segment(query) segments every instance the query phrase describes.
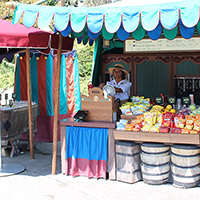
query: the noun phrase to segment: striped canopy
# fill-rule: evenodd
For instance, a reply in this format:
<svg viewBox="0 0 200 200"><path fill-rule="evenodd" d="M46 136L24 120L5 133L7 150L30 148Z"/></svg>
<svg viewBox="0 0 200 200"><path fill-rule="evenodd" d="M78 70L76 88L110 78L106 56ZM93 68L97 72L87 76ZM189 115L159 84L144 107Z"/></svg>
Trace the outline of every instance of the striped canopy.
<svg viewBox="0 0 200 200"><path fill-rule="evenodd" d="M61 32L63 36L69 36L71 33L71 37L78 38L79 42L87 43L89 41L90 44L101 35L107 40L112 39L116 34L119 39L123 41L130 37L140 40L147 36L153 40L156 40L160 37L165 37L168 39L174 39L179 33L183 38L187 39L191 38L195 33L200 34L199 12L200 0L194 0L192 1L183 1L160 4L139 6L119 7L81 7L77 8L73 7L51 7L49 6L18 4L15 10L13 22L15 25L23 16L23 22L25 26L30 27L34 25L37 20L37 22L39 27L46 27L53 19L54 21L55 30Z"/></svg>

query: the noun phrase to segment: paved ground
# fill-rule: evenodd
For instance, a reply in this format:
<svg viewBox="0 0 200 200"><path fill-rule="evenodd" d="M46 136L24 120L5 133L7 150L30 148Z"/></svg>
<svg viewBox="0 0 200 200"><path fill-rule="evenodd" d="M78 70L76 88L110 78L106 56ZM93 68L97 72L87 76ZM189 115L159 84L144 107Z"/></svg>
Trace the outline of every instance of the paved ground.
<svg viewBox="0 0 200 200"><path fill-rule="evenodd" d="M78 177L74 178L70 176L66 176L60 173L60 155L57 159L57 175L51 175L51 154L44 154L37 152L34 160L31 160L29 152L25 152L24 154L11 158L7 157L3 157L3 164L22 164L26 169L25 171L19 174L5 177L0 177L0 199L5 200L13 200L11 199L20 200L52 200L56 199L77 200L127 200L132 199L139 200L143 199L148 200L196 200L200 199L200 188L198 187L190 189L180 189L169 184L154 186L146 184L141 181L134 184L130 184L122 182L99 179L100 180L93 179L89 179L86 177Z"/></svg>

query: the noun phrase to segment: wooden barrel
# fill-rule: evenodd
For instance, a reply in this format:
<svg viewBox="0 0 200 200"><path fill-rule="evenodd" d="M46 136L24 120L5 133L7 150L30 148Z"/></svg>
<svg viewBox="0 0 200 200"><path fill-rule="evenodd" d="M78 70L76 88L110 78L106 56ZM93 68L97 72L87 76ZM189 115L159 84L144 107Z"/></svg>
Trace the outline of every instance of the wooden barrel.
<svg viewBox="0 0 200 200"><path fill-rule="evenodd" d="M169 164L161 165L157 166L147 165L143 163L141 163L141 167L143 180L145 183L156 185L162 184L167 182L169 178L170 171L170 167Z"/></svg>
<svg viewBox="0 0 200 200"><path fill-rule="evenodd" d="M169 150L171 148L167 145L165 145L161 143L142 143L141 146L141 151L147 154L160 154L167 155L169 154Z"/></svg>
<svg viewBox="0 0 200 200"><path fill-rule="evenodd" d="M177 187L184 188L189 188L198 186L200 179L200 166L185 168L176 166L172 164L171 166L171 170L173 179L173 185Z"/></svg>
<svg viewBox="0 0 200 200"><path fill-rule="evenodd" d="M116 141L116 170L117 180L130 183L134 183L140 180L141 180L140 158L140 145L133 142Z"/></svg>
<svg viewBox="0 0 200 200"><path fill-rule="evenodd" d="M192 156L199 155L200 153L200 148L194 145L173 145L171 148L172 153L176 155L188 156Z"/></svg>
<svg viewBox="0 0 200 200"><path fill-rule="evenodd" d="M170 149L168 145L166 145L158 143L143 143L141 146L141 151L140 155L141 159L141 168L143 180L146 183L156 185L162 184L167 182L169 178L170 170L170 166L169 164L170 160L169 149Z"/></svg>
<svg viewBox="0 0 200 200"><path fill-rule="evenodd" d="M172 163L171 167L172 177L173 181L172 182L174 186L182 188L189 188L198 186L198 185L200 181L200 151L199 147L198 147L194 145L173 145L171 149L172 153L171 159Z"/></svg>
<svg viewBox="0 0 200 200"><path fill-rule="evenodd" d="M166 155L154 154L148 154L141 152L140 157L141 157L141 161L145 164L154 166L158 166L166 164L169 164L170 160L170 155Z"/></svg>

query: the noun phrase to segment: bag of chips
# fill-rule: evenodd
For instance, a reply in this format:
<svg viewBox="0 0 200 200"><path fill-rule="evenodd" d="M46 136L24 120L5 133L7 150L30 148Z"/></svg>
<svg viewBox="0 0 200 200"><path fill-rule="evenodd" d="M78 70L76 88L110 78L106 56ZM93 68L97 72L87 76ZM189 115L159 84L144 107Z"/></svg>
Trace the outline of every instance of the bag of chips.
<svg viewBox="0 0 200 200"><path fill-rule="evenodd" d="M162 127L170 128L171 127L171 123L173 123L173 114L168 112L166 113L164 113L162 117Z"/></svg>

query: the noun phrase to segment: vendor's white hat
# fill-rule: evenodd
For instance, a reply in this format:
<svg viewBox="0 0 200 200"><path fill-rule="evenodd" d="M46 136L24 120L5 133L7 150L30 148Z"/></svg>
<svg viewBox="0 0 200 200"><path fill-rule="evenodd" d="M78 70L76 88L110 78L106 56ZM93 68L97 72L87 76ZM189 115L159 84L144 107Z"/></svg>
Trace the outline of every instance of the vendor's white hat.
<svg viewBox="0 0 200 200"><path fill-rule="evenodd" d="M125 74L126 78L128 76L128 72L122 64L115 64L114 67L111 67L107 70L109 70L110 74L113 74L114 69L118 69L122 70Z"/></svg>

